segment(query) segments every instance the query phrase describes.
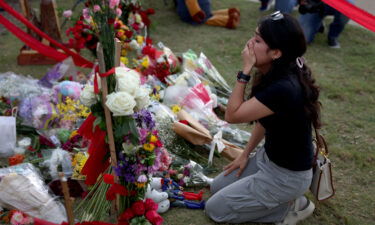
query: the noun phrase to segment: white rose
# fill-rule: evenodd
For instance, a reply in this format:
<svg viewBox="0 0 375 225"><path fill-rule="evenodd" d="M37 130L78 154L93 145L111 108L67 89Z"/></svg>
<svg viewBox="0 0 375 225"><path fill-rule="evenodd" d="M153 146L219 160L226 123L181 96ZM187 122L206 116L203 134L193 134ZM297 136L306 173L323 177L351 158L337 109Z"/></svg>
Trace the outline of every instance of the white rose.
<svg viewBox="0 0 375 225"><path fill-rule="evenodd" d="M80 100L82 104L88 107L89 107L97 102L97 100L96 96L94 92L94 86L90 84L87 84L82 91L80 96Z"/></svg>
<svg viewBox="0 0 375 225"><path fill-rule="evenodd" d="M137 71L122 67L118 67L115 69L117 85L117 90L120 92L126 92L134 96L137 90L139 89L140 85L140 75Z"/></svg>
<svg viewBox="0 0 375 225"><path fill-rule="evenodd" d="M144 88L138 88L135 95L135 99L137 104L137 109L139 110L144 108L148 106L150 102L150 100L149 93L150 93L148 89Z"/></svg>
<svg viewBox="0 0 375 225"><path fill-rule="evenodd" d="M107 96L106 105L113 114L113 116L121 116L130 115L134 113L133 109L136 105L136 103L133 96L126 92L113 92Z"/></svg>

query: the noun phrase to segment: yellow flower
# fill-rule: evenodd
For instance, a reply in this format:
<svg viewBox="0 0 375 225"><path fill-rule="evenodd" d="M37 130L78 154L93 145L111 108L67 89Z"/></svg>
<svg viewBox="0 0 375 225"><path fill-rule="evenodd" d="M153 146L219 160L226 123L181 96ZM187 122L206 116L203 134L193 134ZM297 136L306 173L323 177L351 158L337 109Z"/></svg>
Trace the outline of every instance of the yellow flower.
<svg viewBox="0 0 375 225"><path fill-rule="evenodd" d="M149 66L149 59L147 56L143 58L142 63L141 63L144 68L148 68Z"/></svg>
<svg viewBox="0 0 375 225"><path fill-rule="evenodd" d="M137 35L136 38L138 44L141 45L143 44L144 38L143 36Z"/></svg>
<svg viewBox="0 0 375 225"><path fill-rule="evenodd" d="M181 109L181 107L177 105L173 105L172 108L173 113L175 113L175 114L179 112Z"/></svg>
<svg viewBox="0 0 375 225"><path fill-rule="evenodd" d="M121 51L121 56L126 56L127 54L127 52L125 48L124 47Z"/></svg>
<svg viewBox="0 0 375 225"><path fill-rule="evenodd" d="M88 158L88 157L85 153L81 152L80 152L76 154L75 155L72 162L73 169L73 173L72 177L75 179L79 179L81 180L85 178L86 177L81 174L81 171L85 164Z"/></svg>
<svg viewBox="0 0 375 225"><path fill-rule="evenodd" d="M141 188L145 187L145 184L147 183L143 183L135 182L135 186L136 184L137 188Z"/></svg>
<svg viewBox="0 0 375 225"><path fill-rule="evenodd" d="M120 61L125 65L128 65L129 62L127 57L120 57Z"/></svg>
<svg viewBox="0 0 375 225"><path fill-rule="evenodd" d="M154 150L155 146L155 145L151 143L146 143L148 144L144 144L143 147L146 151L150 151L150 152Z"/></svg>
<svg viewBox="0 0 375 225"><path fill-rule="evenodd" d="M156 100L160 100L160 94L156 93L158 94L154 94L150 96L152 99Z"/></svg>
<svg viewBox="0 0 375 225"><path fill-rule="evenodd" d="M74 136L78 135L78 131L76 130L75 130L71 132L69 139L73 138Z"/></svg>
<svg viewBox="0 0 375 225"><path fill-rule="evenodd" d="M155 135L151 135L150 140L150 142L156 142L158 140L156 136Z"/></svg>

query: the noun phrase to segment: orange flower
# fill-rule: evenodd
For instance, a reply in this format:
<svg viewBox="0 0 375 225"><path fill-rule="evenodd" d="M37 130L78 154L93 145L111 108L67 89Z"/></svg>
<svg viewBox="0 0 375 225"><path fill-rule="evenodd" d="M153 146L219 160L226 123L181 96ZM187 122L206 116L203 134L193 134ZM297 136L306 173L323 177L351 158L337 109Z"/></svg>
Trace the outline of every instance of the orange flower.
<svg viewBox="0 0 375 225"><path fill-rule="evenodd" d="M25 155L20 154L17 154L13 155L14 156L8 158L9 164L11 166L19 164L23 162L25 157L23 156Z"/></svg>

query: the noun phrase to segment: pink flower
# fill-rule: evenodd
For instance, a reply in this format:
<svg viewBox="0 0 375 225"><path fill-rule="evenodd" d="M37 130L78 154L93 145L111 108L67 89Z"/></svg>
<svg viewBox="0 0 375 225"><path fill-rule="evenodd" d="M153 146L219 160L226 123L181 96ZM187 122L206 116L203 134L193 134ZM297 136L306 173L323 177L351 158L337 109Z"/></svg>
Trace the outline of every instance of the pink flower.
<svg viewBox="0 0 375 225"><path fill-rule="evenodd" d="M17 211L18 212L15 212L12 216L10 221L12 225L18 225L22 224L22 222L24 218L23 214L22 213Z"/></svg>
<svg viewBox="0 0 375 225"><path fill-rule="evenodd" d="M142 183L148 182L146 181L148 180L146 175L140 175L137 180L137 182Z"/></svg>
<svg viewBox="0 0 375 225"><path fill-rule="evenodd" d="M109 6L112 10L113 9L119 5L120 0L109 0Z"/></svg>
<svg viewBox="0 0 375 225"><path fill-rule="evenodd" d="M63 17L68 18L70 18L71 17L73 12L71 11L73 10L65 10L63 13Z"/></svg>
<svg viewBox="0 0 375 225"><path fill-rule="evenodd" d="M90 10L88 8L84 8L82 11L83 16L85 20L89 20L90 19L90 15L89 14Z"/></svg>
<svg viewBox="0 0 375 225"><path fill-rule="evenodd" d="M116 12L117 17L120 17L122 13L122 11L119 7L118 9L117 7Z"/></svg>
<svg viewBox="0 0 375 225"><path fill-rule="evenodd" d="M100 6L98 5L94 5L93 8L93 12L95 13L101 10Z"/></svg>

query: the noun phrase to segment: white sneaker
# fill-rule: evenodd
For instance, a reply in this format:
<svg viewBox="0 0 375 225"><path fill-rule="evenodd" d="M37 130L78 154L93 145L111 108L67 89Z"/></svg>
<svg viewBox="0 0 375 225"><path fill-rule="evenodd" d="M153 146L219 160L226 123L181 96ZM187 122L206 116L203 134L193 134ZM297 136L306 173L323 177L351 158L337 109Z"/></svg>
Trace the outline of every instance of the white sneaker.
<svg viewBox="0 0 375 225"><path fill-rule="evenodd" d="M308 201L307 205L304 209L300 210L297 209L300 207L296 204L294 208L295 209L290 210L287 215L282 222L276 223L274 224L277 225L296 225L297 223L298 222L303 220L312 215L315 208L315 207L314 203L309 200L306 201Z"/></svg>

